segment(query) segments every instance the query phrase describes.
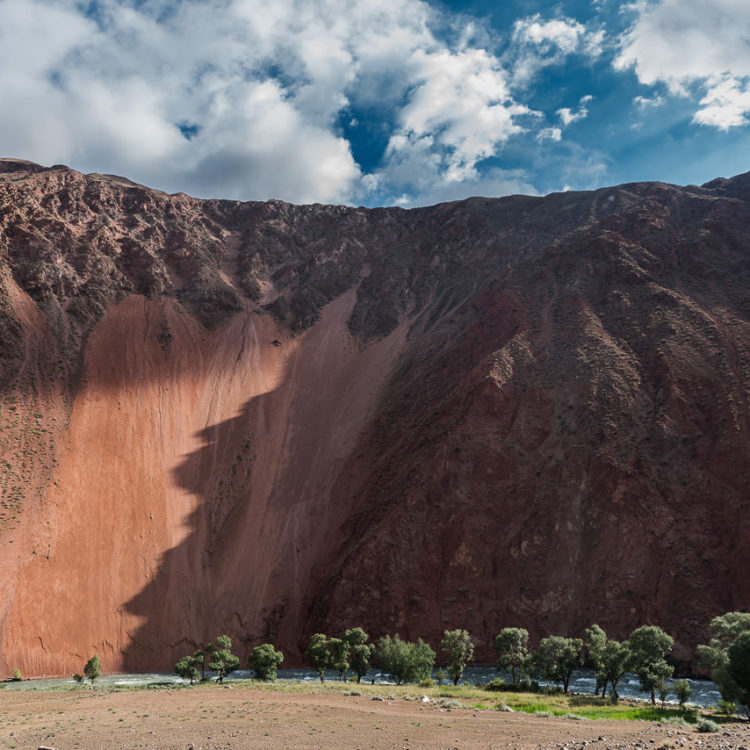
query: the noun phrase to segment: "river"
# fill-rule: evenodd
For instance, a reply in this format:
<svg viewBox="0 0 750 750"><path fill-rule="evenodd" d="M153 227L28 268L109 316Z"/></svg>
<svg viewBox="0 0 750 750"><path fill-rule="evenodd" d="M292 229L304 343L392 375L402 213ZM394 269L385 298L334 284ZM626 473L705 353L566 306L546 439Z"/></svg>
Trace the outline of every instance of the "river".
<svg viewBox="0 0 750 750"><path fill-rule="evenodd" d="M182 680L173 674L144 673L142 674L116 674L104 675L97 679L97 684L105 687L181 684ZM716 685L709 680L687 679L692 689L689 702L704 707L711 707L719 701L721 696ZM44 678L6 683L8 690L32 690L60 688L77 684L72 678ZM581 669L574 672L570 684L570 691L576 693L593 693L595 682L593 670ZM474 684L478 682L488 682L499 675L493 667L468 667L461 682L465 684ZM621 697L636 698L647 698L646 694L640 692L638 678L631 674L626 674L618 686L618 691ZM310 670L280 669L278 673L278 680L303 681L313 682L319 680L317 672ZM226 683L251 679L253 673L245 670L239 670L225 678ZM378 671L373 670L365 681L369 683L374 679L376 684L394 684ZM327 673L327 679L333 681L338 679L338 674L332 671ZM677 703L676 696L670 692L668 702Z"/></svg>

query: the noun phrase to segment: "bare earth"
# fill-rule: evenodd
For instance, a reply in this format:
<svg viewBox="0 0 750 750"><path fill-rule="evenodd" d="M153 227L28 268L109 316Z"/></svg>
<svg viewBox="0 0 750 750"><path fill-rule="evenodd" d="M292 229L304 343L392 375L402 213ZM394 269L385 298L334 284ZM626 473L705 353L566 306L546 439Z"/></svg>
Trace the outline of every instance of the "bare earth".
<svg viewBox="0 0 750 750"><path fill-rule="evenodd" d="M0 694L0 748L80 748L135 748L211 750L222 748L339 748L373 750L398 748L410 750L540 748L579 750L588 746L592 750L636 748L666 748L704 750L750 749L750 728L746 722L731 723L715 734L700 734L691 728L682 729L642 721L583 721L468 708L452 709L401 699L374 701L368 696L345 696L339 693L294 694L243 687L225 688L213 687L184 690L106 692L82 690L58 692L8 691Z"/></svg>

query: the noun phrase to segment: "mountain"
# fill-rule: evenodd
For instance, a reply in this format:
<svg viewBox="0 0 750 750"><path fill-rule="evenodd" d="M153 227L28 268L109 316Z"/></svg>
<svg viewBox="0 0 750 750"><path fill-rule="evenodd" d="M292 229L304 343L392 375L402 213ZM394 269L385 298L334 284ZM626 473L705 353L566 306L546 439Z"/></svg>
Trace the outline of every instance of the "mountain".
<svg viewBox="0 0 750 750"><path fill-rule="evenodd" d="M688 188L650 182L542 197L477 198L414 210L202 200L151 190L123 178L2 159L0 176L0 670L37 674L70 673L98 651L105 671L171 669L177 657L224 632L233 638L244 661L251 647L271 638L287 653L287 664L299 663L309 635L354 626L438 642L444 628L467 627L479 642L478 660L493 661L492 638L503 626L526 626L535 638L552 633L578 635L593 621L619 637L641 624L659 623L676 637L676 657L689 660L715 614L748 606L750 527L750 174Z"/></svg>

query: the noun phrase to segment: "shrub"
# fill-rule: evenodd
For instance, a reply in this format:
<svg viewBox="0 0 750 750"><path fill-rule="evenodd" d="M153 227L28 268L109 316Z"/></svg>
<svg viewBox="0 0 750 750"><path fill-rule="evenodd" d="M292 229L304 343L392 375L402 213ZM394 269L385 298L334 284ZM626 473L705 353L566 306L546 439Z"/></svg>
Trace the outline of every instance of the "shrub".
<svg viewBox="0 0 750 750"><path fill-rule="evenodd" d="M684 708L685 704L689 698L691 693L691 688L689 682L686 680L683 679L674 681L673 686L673 690L678 699L680 709Z"/></svg>
<svg viewBox="0 0 750 750"><path fill-rule="evenodd" d="M84 677L80 674L74 674L73 677L74 681L79 684L83 683L84 679Z"/></svg>
<svg viewBox="0 0 750 750"><path fill-rule="evenodd" d="M436 686L435 685L435 681L431 678L427 678L423 679L418 682L419 687L427 688Z"/></svg>
<svg viewBox="0 0 750 750"><path fill-rule="evenodd" d="M719 731L720 727L717 723L709 719L703 718L698 721L696 725L697 731L703 733L714 733Z"/></svg>
<svg viewBox="0 0 750 750"><path fill-rule="evenodd" d="M502 678L497 678L484 685L484 689L490 691L505 691L508 687L505 682Z"/></svg>
<svg viewBox="0 0 750 750"><path fill-rule="evenodd" d="M89 659L84 667L84 676L90 680L93 684L95 679L101 675L101 665L99 657L96 653Z"/></svg>
<svg viewBox="0 0 750 750"><path fill-rule="evenodd" d="M275 681L277 674L277 668L283 661L284 657L281 651L277 651L272 644L266 643L254 648L248 658L248 667L255 672L256 678L265 681Z"/></svg>
<svg viewBox="0 0 750 750"><path fill-rule="evenodd" d="M15 681L21 681L23 678L21 671L18 669L14 669L13 671L13 675L12 679Z"/></svg>
<svg viewBox="0 0 750 750"><path fill-rule="evenodd" d="M716 704L717 710L722 714L726 716L734 716L737 711L737 706L735 702L722 699Z"/></svg>
<svg viewBox="0 0 750 750"><path fill-rule="evenodd" d="M670 716L664 717L660 719L660 724L669 726L682 727L686 727L690 725L683 716L678 716Z"/></svg>
<svg viewBox="0 0 750 750"><path fill-rule="evenodd" d="M175 665L175 672L181 679L188 680L191 685L199 678L201 668L203 664L203 656L198 656L194 654L182 657Z"/></svg>

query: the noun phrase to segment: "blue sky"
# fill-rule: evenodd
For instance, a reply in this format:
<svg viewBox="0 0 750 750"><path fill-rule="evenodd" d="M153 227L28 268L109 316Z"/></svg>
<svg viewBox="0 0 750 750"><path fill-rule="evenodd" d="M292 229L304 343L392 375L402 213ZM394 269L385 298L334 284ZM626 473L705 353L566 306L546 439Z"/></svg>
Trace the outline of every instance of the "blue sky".
<svg viewBox="0 0 750 750"><path fill-rule="evenodd" d="M536 194L641 180L694 183L750 170L750 0L441 0L135 0L0 0L0 154L51 164L64 163L82 171L117 173L154 187L204 197L413 206L477 195Z"/></svg>

